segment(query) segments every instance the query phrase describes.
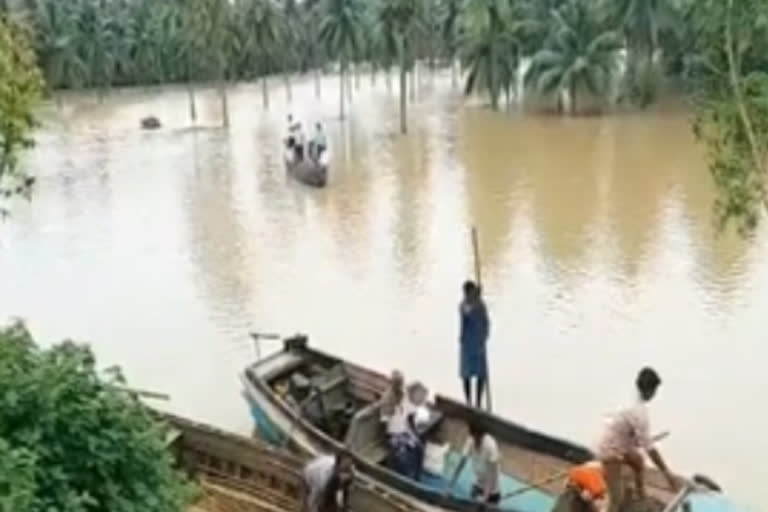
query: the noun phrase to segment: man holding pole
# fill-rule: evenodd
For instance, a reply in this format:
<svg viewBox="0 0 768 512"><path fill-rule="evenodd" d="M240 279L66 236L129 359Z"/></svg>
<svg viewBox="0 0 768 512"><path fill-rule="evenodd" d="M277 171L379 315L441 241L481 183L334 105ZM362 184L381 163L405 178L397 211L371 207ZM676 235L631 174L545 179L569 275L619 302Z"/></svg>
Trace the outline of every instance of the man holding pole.
<svg viewBox="0 0 768 512"><path fill-rule="evenodd" d="M597 456L602 465L608 492L609 503L608 512L618 512L623 502L623 491L622 466L629 466L634 473L636 491L641 499L645 497L645 461L642 453L645 452L664 477L673 491L678 491L679 484L668 468L658 449L654 445L654 439L650 434L650 424L647 405L654 397L661 383L659 375L651 367L644 367L638 374L635 381L637 393L637 401L629 407L620 410L609 418L601 435L597 450Z"/></svg>
<svg viewBox="0 0 768 512"><path fill-rule="evenodd" d="M468 404L472 406L472 378L476 380L475 407L480 408L487 381L488 371L486 352L486 345L490 329L490 323L487 310L478 285L472 281L466 281L463 286L463 299L460 305L460 375L463 382L465 398Z"/></svg>

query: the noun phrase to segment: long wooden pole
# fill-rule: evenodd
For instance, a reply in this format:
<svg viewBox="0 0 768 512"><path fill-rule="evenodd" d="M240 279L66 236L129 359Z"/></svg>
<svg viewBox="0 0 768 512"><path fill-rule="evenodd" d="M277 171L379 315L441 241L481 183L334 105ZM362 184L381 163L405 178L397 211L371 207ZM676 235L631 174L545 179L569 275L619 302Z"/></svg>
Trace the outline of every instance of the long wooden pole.
<svg viewBox="0 0 768 512"><path fill-rule="evenodd" d="M556 472L547 477L532 483L514 491L509 492L501 497L502 501L525 493L532 490L540 488L555 481L566 478L572 468L568 468L568 469ZM651 437L652 442L657 442L662 440L669 436L669 431L665 431Z"/></svg>
<svg viewBox="0 0 768 512"><path fill-rule="evenodd" d="M475 226L472 226L471 231L471 237L473 250L475 274L475 280L480 293L482 294L482 282L481 267L479 253L479 246L477 230ZM486 354L486 406L488 411L492 413L492 398L491 385L490 370L487 359L487 351Z"/></svg>

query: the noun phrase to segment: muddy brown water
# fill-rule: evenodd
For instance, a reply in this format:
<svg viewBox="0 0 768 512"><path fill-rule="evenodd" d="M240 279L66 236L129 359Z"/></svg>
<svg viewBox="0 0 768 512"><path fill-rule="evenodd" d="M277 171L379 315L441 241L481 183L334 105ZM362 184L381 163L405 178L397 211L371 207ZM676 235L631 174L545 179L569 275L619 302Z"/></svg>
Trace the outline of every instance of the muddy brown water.
<svg viewBox="0 0 768 512"><path fill-rule="evenodd" d="M756 507L768 498L761 476L766 468L768 413L760 394L768 388L763 316L768 306L768 254L762 232L750 243L731 235L715 237L711 214L713 191L701 150L692 140L684 108L675 102L644 113L583 119L497 114L463 101L447 79L425 77L410 112L410 135L398 137L398 100L381 77L374 86L364 77L344 124L337 122L337 80L326 78L318 101L312 81L294 83L290 108L280 82L273 85L269 112L262 110L259 86L242 84L231 91L231 129L219 130L218 100L208 91L198 94L201 127L190 130L185 90L173 88L116 91L102 105L89 95L65 95L62 107L46 106L37 146L25 162L41 179L32 203L15 205L13 218L0 225L0 317L23 316L44 344L67 337L91 341L104 366L119 362L133 385L172 394L171 410L246 433L250 428L237 373L255 354L246 332L308 333L317 346L386 372L395 367L443 392L457 396L457 304L461 282L473 272L469 228L474 223L479 231L483 281L492 318L491 367L495 411L531 426L587 443L593 442L605 412L630 400L634 373L644 364L656 366L665 381L652 412L653 429L672 431L661 447L673 467L685 473L700 471L711 475L740 500ZM334 152L328 189L312 190L286 179L279 147L289 109L307 122L323 120ZM165 124L160 131L141 132L138 119L153 112Z"/></svg>

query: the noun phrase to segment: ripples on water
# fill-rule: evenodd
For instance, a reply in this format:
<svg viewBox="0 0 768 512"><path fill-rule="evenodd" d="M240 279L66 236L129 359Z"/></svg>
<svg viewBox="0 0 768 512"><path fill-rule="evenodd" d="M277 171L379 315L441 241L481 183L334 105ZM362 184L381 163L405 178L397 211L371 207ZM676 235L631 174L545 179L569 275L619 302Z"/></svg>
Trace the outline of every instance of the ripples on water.
<svg viewBox="0 0 768 512"><path fill-rule="evenodd" d="M751 397L768 385L761 313L768 306L765 244L745 242L732 235L715 238L711 220L712 188L699 149L693 144L684 111L672 107L641 114L581 119L496 114L463 102L446 81L424 79L417 102L411 106L409 136L398 137L398 102L380 79L373 89L364 78L346 123L338 123L336 80L324 81L324 101L315 100L311 82L295 87L292 111L308 121L324 120L335 152L329 189L317 192L286 180L279 147L287 109L282 88L272 90L272 109L264 113L257 86L241 86L232 91L232 126L228 132L218 129L218 101L209 91L200 95L201 128L189 129L186 93L176 89L119 91L101 105L91 97L66 96L63 109L48 108L38 147L26 162L41 178L32 204L18 204L13 219L0 226L0 315L22 315L45 343L69 336L92 341L104 364L120 362L136 385L172 393L174 410L247 432L248 422L238 391L237 371L254 355L246 331L307 332L324 348L385 371L396 365L447 393L457 394L456 309L460 282L472 273L469 226L476 223L480 235L483 278L492 314L492 366L495 405L499 412L528 424L586 442L592 441L602 413L628 399L634 374L642 363L658 366L665 383L653 417L657 428L674 432L664 447L673 465L710 472L736 494L755 504L768 498L760 483L760 454L767 453L768 414ZM160 132L144 133L137 129L139 118L153 112L166 124Z"/></svg>

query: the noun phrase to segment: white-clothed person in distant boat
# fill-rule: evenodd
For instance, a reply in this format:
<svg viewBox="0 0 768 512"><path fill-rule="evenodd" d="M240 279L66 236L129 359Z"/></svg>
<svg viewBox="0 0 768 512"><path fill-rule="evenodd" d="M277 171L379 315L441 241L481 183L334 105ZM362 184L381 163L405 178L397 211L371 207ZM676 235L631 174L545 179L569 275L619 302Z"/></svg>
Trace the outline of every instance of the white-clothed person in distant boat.
<svg viewBox="0 0 768 512"><path fill-rule="evenodd" d="M296 141L296 130L298 125L295 122L292 114L288 114L287 119L287 131L285 141L286 147L292 148Z"/></svg>
<svg viewBox="0 0 768 512"><path fill-rule="evenodd" d="M335 512L346 509L347 490L353 476L353 465L351 455L345 451L341 451L334 455L320 455L308 463L303 470L303 479L305 487L302 512ZM339 504L339 493L341 500L341 508Z"/></svg>
<svg viewBox="0 0 768 512"><path fill-rule="evenodd" d="M475 479L471 491L472 498L488 504L498 505L501 499L499 483L500 475L500 454L496 440L477 424L469 423L469 436L465 443L461 459L445 492L446 497L450 495L468 459L472 460Z"/></svg>
<svg viewBox="0 0 768 512"><path fill-rule="evenodd" d="M297 122L297 128L295 134L295 145L297 161L301 161L304 159L306 146L306 137L301 122Z"/></svg>
<svg viewBox="0 0 768 512"><path fill-rule="evenodd" d="M315 132L310 143L311 153L311 157L316 163L320 163L320 160L323 154L327 149L327 139L320 122L317 122L315 128Z"/></svg>

